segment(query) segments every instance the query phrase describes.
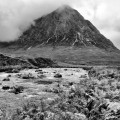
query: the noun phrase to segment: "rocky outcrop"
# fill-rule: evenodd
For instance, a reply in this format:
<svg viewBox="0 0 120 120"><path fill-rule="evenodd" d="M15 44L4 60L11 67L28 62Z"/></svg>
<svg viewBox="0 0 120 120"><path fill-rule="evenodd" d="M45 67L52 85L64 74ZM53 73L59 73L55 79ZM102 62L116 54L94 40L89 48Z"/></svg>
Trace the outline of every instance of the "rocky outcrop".
<svg viewBox="0 0 120 120"><path fill-rule="evenodd" d="M29 67L31 66L31 64L24 60L18 59L19 58L14 58L7 56L6 56L2 54L0 54L0 66L4 67L9 66L17 66L18 65L24 67L24 66Z"/></svg>
<svg viewBox="0 0 120 120"><path fill-rule="evenodd" d="M28 58L30 59L26 58L22 59L20 57L18 58L11 58L13 57L6 56L2 54L0 54L0 65L1 69L0 70L1 72L6 71L6 68L9 72L14 70L9 68L18 67L19 68L23 67L27 68L36 67L51 67L56 65L57 64L52 61L52 60L45 58Z"/></svg>

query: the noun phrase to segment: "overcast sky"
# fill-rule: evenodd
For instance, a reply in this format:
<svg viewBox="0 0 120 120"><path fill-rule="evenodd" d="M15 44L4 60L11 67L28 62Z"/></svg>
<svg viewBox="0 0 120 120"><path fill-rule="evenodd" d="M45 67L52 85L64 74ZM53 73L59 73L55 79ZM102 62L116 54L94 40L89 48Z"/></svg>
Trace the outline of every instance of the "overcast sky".
<svg viewBox="0 0 120 120"><path fill-rule="evenodd" d="M102 33L108 38L120 49L120 22L119 24L120 18L120 0L0 0L0 41L7 41L16 40L22 33L25 30L32 24L34 24L34 19L38 18L45 14L47 14L58 8L58 7L62 5L67 4L78 10L85 18L86 19L90 20L100 31Z"/></svg>

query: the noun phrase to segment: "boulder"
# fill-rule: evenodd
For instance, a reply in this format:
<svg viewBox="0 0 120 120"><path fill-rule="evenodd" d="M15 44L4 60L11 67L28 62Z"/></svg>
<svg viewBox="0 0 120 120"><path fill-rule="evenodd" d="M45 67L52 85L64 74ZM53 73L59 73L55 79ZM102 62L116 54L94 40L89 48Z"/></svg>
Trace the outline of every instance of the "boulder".
<svg viewBox="0 0 120 120"><path fill-rule="evenodd" d="M16 94L22 93L24 89L24 87L22 86L16 86L12 87L10 92Z"/></svg>
<svg viewBox="0 0 120 120"><path fill-rule="evenodd" d="M6 85L1 88L4 90L9 90L10 88L11 87Z"/></svg>
<svg viewBox="0 0 120 120"><path fill-rule="evenodd" d="M54 77L57 78L62 78L62 75L58 73L59 74L55 74Z"/></svg>
<svg viewBox="0 0 120 120"><path fill-rule="evenodd" d="M1 81L10 81L10 79L9 78L5 78Z"/></svg>

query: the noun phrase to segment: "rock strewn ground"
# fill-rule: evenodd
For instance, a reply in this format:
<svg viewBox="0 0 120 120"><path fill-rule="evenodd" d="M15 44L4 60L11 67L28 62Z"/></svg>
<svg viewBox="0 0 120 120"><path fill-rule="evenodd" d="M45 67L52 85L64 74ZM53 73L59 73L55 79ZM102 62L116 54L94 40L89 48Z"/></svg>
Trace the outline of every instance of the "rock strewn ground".
<svg viewBox="0 0 120 120"><path fill-rule="evenodd" d="M93 119L100 120L119 120L119 114L120 107L119 98L120 100L119 93L120 85L119 81L120 77L120 72L118 68L95 67L97 68L92 68L84 70L79 68L52 68L34 69L30 69L22 70L18 73L1 73L0 76L0 106L1 110L0 115L3 119L18 120L32 120L36 119L38 120L43 118L46 120L63 120L66 118L70 120L95 120ZM8 89L3 89L3 86L7 88ZM56 77L57 74L57 79Z"/></svg>

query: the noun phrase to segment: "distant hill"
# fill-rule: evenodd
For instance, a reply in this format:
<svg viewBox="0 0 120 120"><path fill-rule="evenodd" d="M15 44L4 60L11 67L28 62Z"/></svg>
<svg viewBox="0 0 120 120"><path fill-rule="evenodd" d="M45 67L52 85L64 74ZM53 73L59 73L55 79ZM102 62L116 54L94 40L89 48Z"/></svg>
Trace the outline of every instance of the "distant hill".
<svg viewBox="0 0 120 120"><path fill-rule="evenodd" d="M6 70L10 69L11 68L30 68L43 67L41 68L48 67L53 67L57 65L57 64L52 61L52 60L45 58L29 58L25 57L27 58L23 57L11 57L1 54L0 55L0 72Z"/></svg>

